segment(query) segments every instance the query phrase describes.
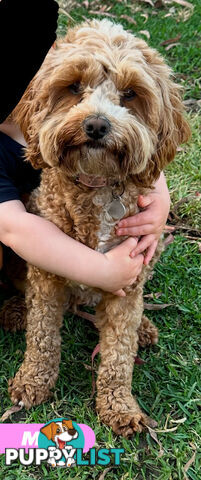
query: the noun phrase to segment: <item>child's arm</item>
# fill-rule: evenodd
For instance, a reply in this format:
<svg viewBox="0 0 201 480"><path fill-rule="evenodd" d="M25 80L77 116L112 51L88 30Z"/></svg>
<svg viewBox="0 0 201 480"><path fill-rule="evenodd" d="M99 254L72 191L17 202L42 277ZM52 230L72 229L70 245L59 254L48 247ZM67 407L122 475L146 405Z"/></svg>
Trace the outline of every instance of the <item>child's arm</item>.
<svg viewBox="0 0 201 480"><path fill-rule="evenodd" d="M117 235L142 236L136 248L132 253L133 257L146 250L146 254L144 260L144 264L147 265L150 261L154 254L160 237L166 223L170 207L170 197L163 171L155 184L155 189L146 196L139 196L138 201L139 207L143 208L143 211L119 222L117 231Z"/></svg>
<svg viewBox="0 0 201 480"><path fill-rule="evenodd" d="M143 255L139 255L131 260L130 253L138 242L133 237L127 240L117 247L104 254L97 252L74 240L66 235L52 223L38 216L26 212L23 204L18 200L4 202L0 204L0 241L14 250L20 256L31 264L50 272L66 278L123 296L125 295L122 289L127 286L133 283L141 270L143 262Z"/></svg>

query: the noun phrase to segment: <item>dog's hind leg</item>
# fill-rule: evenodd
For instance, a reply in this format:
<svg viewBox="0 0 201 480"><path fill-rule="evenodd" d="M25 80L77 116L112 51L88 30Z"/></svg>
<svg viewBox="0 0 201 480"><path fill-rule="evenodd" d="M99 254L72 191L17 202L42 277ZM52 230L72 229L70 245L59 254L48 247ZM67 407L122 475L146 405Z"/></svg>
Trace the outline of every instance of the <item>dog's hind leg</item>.
<svg viewBox="0 0 201 480"><path fill-rule="evenodd" d="M50 395L50 390L55 384L58 375L60 359L60 346L61 342L60 333L60 328L62 324L63 312L63 306L65 295L65 280L54 275L49 274L35 267L29 266L26 297L27 309L27 329L26 338L27 346L24 361L14 379L9 379L9 392L13 403L23 402L26 408L30 408L33 405L37 405L47 400Z"/></svg>
<svg viewBox="0 0 201 480"><path fill-rule="evenodd" d="M137 286L134 292L128 291L127 296L121 298L113 296L109 294L105 294L103 300L97 310L97 316L96 325L100 332L100 345L101 361L98 374L97 383L97 408L101 421L111 427L116 434L120 434L126 437L131 436L136 431L140 431L148 425L154 425L152 420L142 412L137 402L131 393L132 375L134 362L134 358L137 354L138 346L138 336L137 332L142 316L143 309L142 286Z"/></svg>
<svg viewBox="0 0 201 480"><path fill-rule="evenodd" d="M143 314L142 319L140 325L137 332L138 334L138 342L141 347L145 347L147 346L156 344L158 341L158 330L156 326L144 315Z"/></svg>
<svg viewBox="0 0 201 480"><path fill-rule="evenodd" d="M20 330L24 330L26 327L27 320L26 315L27 317L27 311L24 297L16 296L14 296L5 302L0 312L0 325L2 326L5 331L9 331L14 332Z"/></svg>

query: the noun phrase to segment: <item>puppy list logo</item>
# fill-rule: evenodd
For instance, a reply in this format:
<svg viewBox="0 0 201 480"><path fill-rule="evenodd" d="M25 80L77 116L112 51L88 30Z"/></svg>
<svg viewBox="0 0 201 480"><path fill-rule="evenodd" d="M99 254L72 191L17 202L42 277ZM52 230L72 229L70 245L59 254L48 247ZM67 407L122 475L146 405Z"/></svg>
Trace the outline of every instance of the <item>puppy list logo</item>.
<svg viewBox="0 0 201 480"><path fill-rule="evenodd" d="M40 465L45 461L52 467L67 467L80 466L109 465L112 460L115 465L120 465L120 455L124 453L124 449L116 448L107 449L105 448L97 449L93 447L95 443L95 433L87 424L78 424L71 420L64 418L56 418L44 425L37 424L35 431L33 428L34 424L31 424L32 429L28 430L29 425L16 424L12 424L12 427L24 427L24 430L20 447L27 447L25 448L4 448L2 451L2 445L0 445L0 453L5 453L5 464L9 466L18 459L22 465ZM35 442L35 448L33 445Z"/></svg>

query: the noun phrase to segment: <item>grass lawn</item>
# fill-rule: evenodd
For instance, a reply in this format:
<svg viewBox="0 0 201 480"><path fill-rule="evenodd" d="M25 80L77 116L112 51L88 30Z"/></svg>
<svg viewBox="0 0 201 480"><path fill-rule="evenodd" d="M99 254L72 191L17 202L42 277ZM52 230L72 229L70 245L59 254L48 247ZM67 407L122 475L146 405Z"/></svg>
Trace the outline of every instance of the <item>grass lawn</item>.
<svg viewBox="0 0 201 480"><path fill-rule="evenodd" d="M143 480L188 480L201 480L201 382L200 353L201 331L201 291L200 287L201 269L201 254L200 250L201 234L200 203L201 193L201 171L200 152L201 142L199 134L201 116L199 101L194 103L194 112L189 112L188 116L192 127L192 139L179 151L175 161L165 170L172 199L172 213L170 217L171 224L175 224L174 241L167 247L155 269L153 279L147 283L145 294L153 293L153 298L147 301L154 303L166 303L172 305L162 310L154 310L147 312L158 327L160 332L159 344L150 350L140 350L140 357L146 361L143 365L136 365L133 380L133 393L137 395L141 407L158 422L157 442L147 433L135 436L130 440L118 438L106 427L100 424L94 410L95 403L91 396L91 373L90 368L91 354L98 341L97 332L90 323L72 315L65 318L62 334L63 341L60 374L52 401L38 407L12 415L10 422L43 423L60 416L66 416L79 423L86 423L94 429L96 436L96 447L107 448L117 447L126 449L119 465L104 473L104 467L78 467L70 469L49 469L44 467L23 467L16 462L9 468L4 465L4 455L0 459L0 480L58 479ZM193 8L178 4L176 0L167 2L162 1L154 2L157 6L152 6L150 1L90 1L68 2L64 0L60 2L62 6L57 34L63 35L68 25L92 17L103 18L104 11L109 18L122 23L124 27L145 38L150 36L149 43L160 51L174 70L178 82L183 83L185 99L199 100L201 30L200 25L201 5L199 0L191 1ZM7 379L14 375L22 361L25 348L25 337L20 333L12 334L0 331L0 349L1 355L0 378L0 387L1 415L11 405L7 390ZM174 38L176 45L169 49L170 43L160 44L165 41ZM193 456L194 459L185 474L184 467ZM2 303L5 295L2 290L0 298ZM99 359L94 362L97 368Z"/></svg>

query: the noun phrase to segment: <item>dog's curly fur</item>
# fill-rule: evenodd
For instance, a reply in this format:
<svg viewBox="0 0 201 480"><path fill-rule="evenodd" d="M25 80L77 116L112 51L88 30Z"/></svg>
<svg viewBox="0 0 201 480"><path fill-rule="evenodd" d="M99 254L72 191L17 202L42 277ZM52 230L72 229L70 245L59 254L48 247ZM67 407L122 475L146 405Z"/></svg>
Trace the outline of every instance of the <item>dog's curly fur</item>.
<svg viewBox="0 0 201 480"><path fill-rule="evenodd" d="M124 184L124 192L121 198L128 216L137 212L137 198L139 194L148 192L164 168L174 157L178 145L186 141L190 135L189 127L184 117L179 88L171 78L171 71L160 55L142 40L123 30L122 26L113 24L107 20L100 21L92 20L89 24L85 23L69 30L66 38L59 40L56 48L49 53L40 70L32 81L15 111L15 118L21 127L27 142L26 156L35 168L43 168L40 187L32 194L30 207L31 211L55 223L63 232L90 247L103 252L121 241L115 234L116 220L109 216L108 209L112 199L112 181ZM100 347L101 359L97 382L97 411L102 421L113 428L114 432L127 436L149 424L150 420L141 410L131 392L133 360L137 354L138 340L143 345L157 342L157 330L143 314L143 287L152 266L159 256L162 247L159 246L151 266L144 267L136 282L125 290L128 296L121 298L83 286L79 287L69 281L29 265L26 296L27 309L27 348L24 361L14 379L10 380L9 390L13 402L23 401L26 407L39 404L47 399L58 375L60 358L60 329L67 295L79 296L79 303L89 303L95 294L97 303L96 324L100 334ZM88 138L84 124L90 115L106 119L111 128L101 141L96 142ZM76 184L75 179L79 174L96 175L109 179L110 185L99 188L90 188L80 183Z"/></svg>

